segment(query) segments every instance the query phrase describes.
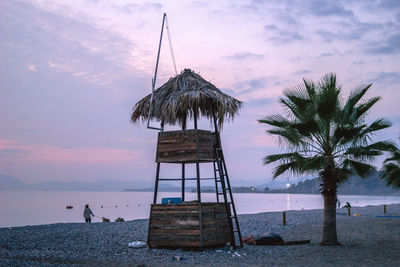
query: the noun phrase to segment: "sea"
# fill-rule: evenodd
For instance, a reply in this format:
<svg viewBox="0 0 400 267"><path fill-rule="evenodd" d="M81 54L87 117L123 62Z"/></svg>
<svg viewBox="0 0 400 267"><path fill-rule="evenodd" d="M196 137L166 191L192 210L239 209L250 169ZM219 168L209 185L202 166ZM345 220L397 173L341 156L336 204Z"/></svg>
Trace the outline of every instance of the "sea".
<svg viewBox="0 0 400 267"><path fill-rule="evenodd" d="M105 192L63 191L0 191L0 227L9 227L61 223L78 223L84 221L83 216L84 205L88 204L95 216L91 222L100 222L103 216L113 221L120 216L126 220L145 219L149 217L150 209L153 198L153 192ZM318 194L279 194L257 193L235 193L234 198L235 206L238 214L252 214L264 212L272 212L294 210L323 209L323 197ZM339 195L338 199L344 205L347 201L353 206L361 206L400 203L400 196L373 196L351 195ZM215 193L202 193L202 202L216 202L216 197ZM170 192L160 192L158 196L158 203L165 197L180 197L180 193ZM185 200L195 200L197 195L193 193L186 193ZM72 206L72 209L67 209L66 206Z"/></svg>

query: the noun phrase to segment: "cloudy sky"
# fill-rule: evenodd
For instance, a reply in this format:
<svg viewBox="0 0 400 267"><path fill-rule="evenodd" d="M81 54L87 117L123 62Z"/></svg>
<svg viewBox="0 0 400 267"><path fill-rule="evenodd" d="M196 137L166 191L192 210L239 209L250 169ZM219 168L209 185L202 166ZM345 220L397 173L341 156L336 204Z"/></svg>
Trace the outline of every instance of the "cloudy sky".
<svg viewBox="0 0 400 267"><path fill-rule="evenodd" d="M239 118L224 127L222 136L228 167L232 181L270 179L272 167L262 165L262 156L279 151L276 141L265 134L265 127L256 120L281 110L277 100L285 88L299 84L303 78L317 80L327 72L335 72L345 94L358 86L373 83L369 96L382 96L370 118L385 117L392 121L394 126L378 135L377 139L397 139L400 134L400 0L329 1L277 1L168 1L162 2L89 0L85 1L55 0L12 1L2 0L0 4L0 174L8 174L27 182L55 180L78 181L153 179L155 170L156 131L149 130L143 125L132 125L129 120L131 110L135 103L151 91L151 79L154 71L162 14L167 13L178 70L190 67L225 92L245 102ZM163 42L158 87L174 74L168 44ZM202 122L203 129L209 127L208 122ZM169 170L167 175L173 175L175 170Z"/></svg>

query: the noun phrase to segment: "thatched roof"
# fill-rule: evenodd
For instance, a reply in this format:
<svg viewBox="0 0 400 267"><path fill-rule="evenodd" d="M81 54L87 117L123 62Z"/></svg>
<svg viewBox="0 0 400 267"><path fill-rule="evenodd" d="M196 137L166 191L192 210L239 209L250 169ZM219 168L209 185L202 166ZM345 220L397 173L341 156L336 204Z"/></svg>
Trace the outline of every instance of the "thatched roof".
<svg viewBox="0 0 400 267"><path fill-rule="evenodd" d="M212 84L204 79L198 74L188 69L186 69L178 75L169 79L169 81L154 91L151 119L155 119L170 124L180 124L188 118L193 118L195 109L198 115L213 120L213 110L218 118L219 127L226 120L233 119L234 116L237 115L242 103L238 100L223 93ZM151 93L135 104L131 117L131 121L135 123L140 120L145 121L148 119L149 106Z"/></svg>

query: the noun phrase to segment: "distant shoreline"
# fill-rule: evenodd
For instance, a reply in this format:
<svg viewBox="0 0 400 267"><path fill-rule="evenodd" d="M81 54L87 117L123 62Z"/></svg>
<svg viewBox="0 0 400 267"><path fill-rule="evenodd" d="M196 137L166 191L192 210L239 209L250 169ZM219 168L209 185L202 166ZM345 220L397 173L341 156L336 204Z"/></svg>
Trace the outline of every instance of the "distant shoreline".
<svg viewBox="0 0 400 267"><path fill-rule="evenodd" d="M133 192L147 192L152 193L155 191L152 189L132 189L110 190L80 190L76 189L72 190L50 189L0 189L0 193L2 191L32 191L37 192L35 191L41 192L39 191L48 192L128 192L126 193ZM313 195L320 195L320 193L312 192L288 192L284 190L280 190L272 190L264 192L260 191L252 192L239 192L232 190L233 194L242 194L246 193L251 194L280 194ZM395 193L369 193L371 194L365 193L338 193L338 195L349 196L353 196L351 195L358 196L392 196L396 197L400 196L400 191L396 191ZM175 190L159 190L159 192L180 192L182 191L177 189ZM204 190L202 193L214 193L216 192ZM194 192L188 191L184 191L187 193L192 193Z"/></svg>

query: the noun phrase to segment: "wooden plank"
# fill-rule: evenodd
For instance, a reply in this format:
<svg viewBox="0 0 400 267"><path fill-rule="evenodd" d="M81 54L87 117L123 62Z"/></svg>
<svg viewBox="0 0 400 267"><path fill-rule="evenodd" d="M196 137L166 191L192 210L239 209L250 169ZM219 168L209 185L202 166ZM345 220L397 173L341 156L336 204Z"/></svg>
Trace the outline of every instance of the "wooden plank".
<svg viewBox="0 0 400 267"><path fill-rule="evenodd" d="M158 240L161 241L168 241L172 242L183 241L183 242L190 241L200 241L200 237L199 234L191 234L181 235L171 234L165 233L167 234L151 234L150 239L152 241Z"/></svg>
<svg viewBox="0 0 400 267"><path fill-rule="evenodd" d="M151 229L152 235L163 234L180 235L198 235L200 234L200 230L198 229L192 230L191 228L190 230L184 229Z"/></svg>
<svg viewBox="0 0 400 267"><path fill-rule="evenodd" d="M200 235L200 230L198 229L151 229L152 235L162 234L181 235ZM210 234L210 233L215 235L215 229L203 229L203 234L205 235Z"/></svg>
<svg viewBox="0 0 400 267"><path fill-rule="evenodd" d="M175 210L179 209L180 210L191 211L199 210L199 206L198 204L191 206L193 205L183 205L179 206L175 204L162 204L162 206L154 206L153 209L155 211L166 211Z"/></svg>
<svg viewBox="0 0 400 267"><path fill-rule="evenodd" d="M179 227L188 226L199 226L199 220L183 220L181 219L161 220L157 218L152 220L152 225L171 226ZM203 224L204 226L204 223Z"/></svg>
<svg viewBox="0 0 400 267"><path fill-rule="evenodd" d="M199 213L198 209L197 211L191 210L166 210L164 211L160 210L157 210L153 211L153 214L159 214L157 213L164 214L196 214L196 213L198 214Z"/></svg>
<svg viewBox="0 0 400 267"><path fill-rule="evenodd" d="M164 241L160 240L155 243L151 242L150 244L149 242L149 246L154 247L190 247L199 248L200 246L200 242L198 241L191 242L189 241L182 241L176 242Z"/></svg>
<svg viewBox="0 0 400 267"><path fill-rule="evenodd" d="M194 209L199 207L199 203L184 202L186 203L173 204L175 203L167 204L152 204L153 208L158 210L163 209L174 209L178 208L183 209ZM203 207L203 204L202 205Z"/></svg>

